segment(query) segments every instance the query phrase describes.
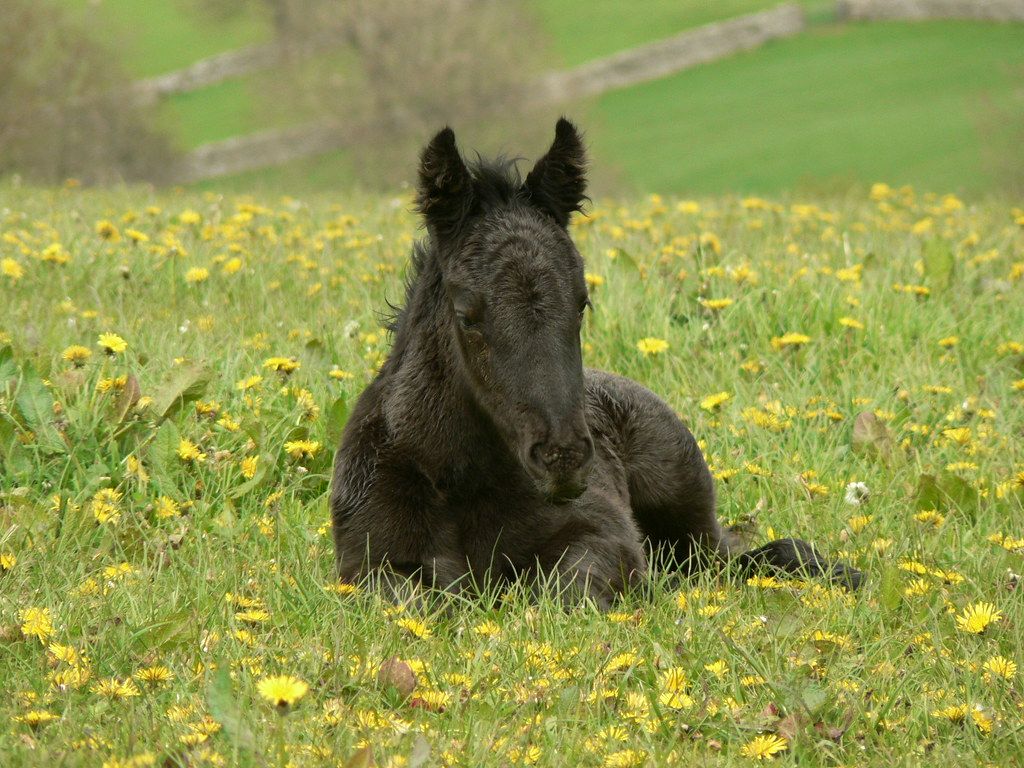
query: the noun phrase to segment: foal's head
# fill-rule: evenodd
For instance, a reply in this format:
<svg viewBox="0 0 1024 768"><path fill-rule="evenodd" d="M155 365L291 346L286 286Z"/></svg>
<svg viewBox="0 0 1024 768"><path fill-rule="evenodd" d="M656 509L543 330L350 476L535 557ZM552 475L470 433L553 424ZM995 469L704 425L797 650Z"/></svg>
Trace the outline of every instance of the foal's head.
<svg viewBox="0 0 1024 768"><path fill-rule="evenodd" d="M580 136L569 120L559 120L553 144L522 182L512 162L479 162L468 167L461 156L450 128L439 132L423 151L419 173L418 201L441 269L445 291L444 332L452 334L457 352L456 367L482 410L488 414L541 493L560 503L578 497L585 489L594 448L585 418L580 332L583 315L589 303L582 260L566 230L571 215L585 200L585 152Z"/></svg>

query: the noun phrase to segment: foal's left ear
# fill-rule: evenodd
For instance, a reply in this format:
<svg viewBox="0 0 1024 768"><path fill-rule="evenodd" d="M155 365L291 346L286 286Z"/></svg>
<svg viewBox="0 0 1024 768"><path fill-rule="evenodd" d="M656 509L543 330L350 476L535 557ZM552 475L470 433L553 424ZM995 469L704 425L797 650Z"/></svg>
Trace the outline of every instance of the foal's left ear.
<svg viewBox="0 0 1024 768"><path fill-rule="evenodd" d="M572 213L581 210L582 204L586 199L586 154L580 133L572 123L563 117L557 122L555 139L547 153L539 159L526 178L525 187L533 203L552 215L560 226L566 227Z"/></svg>

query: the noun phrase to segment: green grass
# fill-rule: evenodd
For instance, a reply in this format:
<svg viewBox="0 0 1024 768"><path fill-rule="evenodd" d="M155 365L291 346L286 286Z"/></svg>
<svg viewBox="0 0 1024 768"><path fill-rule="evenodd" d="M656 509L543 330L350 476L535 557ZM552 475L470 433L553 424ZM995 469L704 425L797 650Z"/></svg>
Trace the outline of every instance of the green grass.
<svg viewBox="0 0 1024 768"><path fill-rule="evenodd" d="M656 576L650 600L629 596L613 614L559 610L549 594L533 605L520 592L396 612L367 594L335 594L326 500L332 450L344 417L389 349L378 313L399 296L415 222L406 197L250 201L217 195L5 189L0 232L0 555L0 752L5 766L368 765L356 750L368 746L378 765L565 766L751 765L741 750L761 732L787 738L781 766L1013 765L1021 753L1022 606L1016 581L1024 566L1024 214L998 199L982 204L901 192L880 198L702 199L696 207L658 198L602 202L573 232L587 263L595 306L582 335L586 363L634 377L665 397L691 425L717 477L722 518L745 523L754 541L788 533L809 539L867 572L867 586L855 595L795 581L748 582L714 570L680 583ZM310 685L295 710L278 712L257 692L261 679L283 672ZM417 675L411 698L402 698L376 671L390 657L400 657ZM959 629L956 617L978 602L991 603L1003 616L979 635ZM165 667L171 678L119 696L113 682ZM854 445L855 422L873 419L876 452ZM872 495L862 507L846 504L843 491L852 480L866 483ZM111 331L127 341L125 352L105 356L96 340ZM274 355L294 358L301 366L287 378L265 366ZM320 444L309 458L292 458L285 444L302 438ZM665 339L668 351L645 357L636 346L645 336ZM93 350L80 368L62 358L71 344ZM792 331L807 334L806 344L784 348L775 340ZM685 682L673 701L665 677L674 668ZM101 219L120 232L116 243L97 236ZM203 459L183 460L184 439L203 453ZM716 311L700 301L733 299Z"/></svg>
<svg viewBox="0 0 1024 768"><path fill-rule="evenodd" d="M61 0L65 5L78 11L95 34L115 48L130 72L138 77L150 77L185 67L200 59L235 48L265 40L270 32L268 23L257 13L251 11L228 18L219 18L196 11L190 0L148 0L142 3L135 0Z"/></svg>
<svg viewBox="0 0 1024 768"><path fill-rule="evenodd" d="M576 0L537 0L530 5L543 27L551 35L566 66L572 66L631 47L666 37L690 28L776 7L782 3L771 0L718 0L711 2L696 0L648 0L640 6L615 0L593 0L587 3ZM833 4L827 0L802 0L801 4L811 20L830 15Z"/></svg>
<svg viewBox="0 0 1024 768"><path fill-rule="evenodd" d="M1024 65L1024 26L931 22L917 25L887 24L828 27L728 60L602 97L599 124L590 131L598 156L619 164L623 175L643 189L698 193L733 191L775 191L806 183L896 181L937 189L982 191L993 187L992 169L981 162L986 144L1005 165L1021 165L1011 135L985 135L978 129L991 114L986 98L1008 110L1018 124L1024 124L1024 103L1018 94Z"/></svg>

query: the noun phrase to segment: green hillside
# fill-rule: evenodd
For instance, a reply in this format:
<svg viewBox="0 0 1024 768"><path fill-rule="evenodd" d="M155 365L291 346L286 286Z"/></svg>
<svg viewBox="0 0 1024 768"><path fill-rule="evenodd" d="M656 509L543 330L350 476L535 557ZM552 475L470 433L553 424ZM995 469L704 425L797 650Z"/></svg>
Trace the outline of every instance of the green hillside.
<svg viewBox="0 0 1024 768"><path fill-rule="evenodd" d="M832 21L832 0L804 0L812 28L805 34L734 58L604 96L584 116L597 165L615 185L665 192L775 191L797 185L835 188L882 179L938 189L981 191L1008 184L1001 171L1014 164L1024 118L1024 25L944 23L837 26ZM198 16L187 0L105 0L94 6L82 0L65 0L87 11L99 31L124 55L128 68L142 77L173 69L202 57L266 38L268 25L255 15L223 21ZM611 0L534 0L532 8L553 39L560 62L570 66L704 23L775 6L773 0L723 0L715 3L650 0L639 14L634 6ZM187 148L241 134L300 118L270 114L258 105L259 74L168 99L162 113L180 146ZM332 189L352 178L343 152L289 166L216 181L204 186L235 188L281 186L288 190Z"/></svg>
<svg viewBox="0 0 1024 768"><path fill-rule="evenodd" d="M985 126L994 119L993 104L1024 122L1024 100L1020 91L1024 66L1024 25L946 23L831 26L733 58L603 97L600 101L600 122L589 131L599 157L620 164L624 176L641 189L702 192L741 191L769 192L799 185L809 179L906 182L933 189L981 191L993 185L992 165L1014 159L1014 136Z"/></svg>

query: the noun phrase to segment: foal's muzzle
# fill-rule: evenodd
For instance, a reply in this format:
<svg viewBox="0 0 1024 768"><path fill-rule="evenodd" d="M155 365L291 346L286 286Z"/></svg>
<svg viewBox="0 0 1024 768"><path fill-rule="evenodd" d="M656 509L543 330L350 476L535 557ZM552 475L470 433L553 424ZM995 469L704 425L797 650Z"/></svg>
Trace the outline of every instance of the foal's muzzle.
<svg viewBox="0 0 1024 768"><path fill-rule="evenodd" d="M587 488L587 482L594 455L594 443L587 430L581 437L574 432L568 440L548 440L535 443L530 449L526 457L526 465L540 491L548 498L557 504L566 503L581 496Z"/></svg>

